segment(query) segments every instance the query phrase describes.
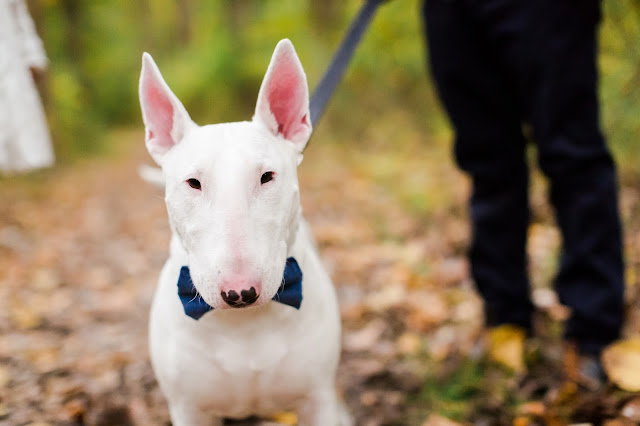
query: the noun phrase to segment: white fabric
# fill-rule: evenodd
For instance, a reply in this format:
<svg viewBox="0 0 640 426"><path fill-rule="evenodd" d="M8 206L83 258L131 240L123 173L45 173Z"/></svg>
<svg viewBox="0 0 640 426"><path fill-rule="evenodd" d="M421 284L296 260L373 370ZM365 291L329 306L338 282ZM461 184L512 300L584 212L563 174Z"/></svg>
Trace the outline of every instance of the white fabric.
<svg viewBox="0 0 640 426"><path fill-rule="evenodd" d="M54 160L50 137L41 101L29 68L44 69L48 63L41 41L35 31L33 23L23 0L0 0L0 172L11 172L26 171L51 165Z"/></svg>

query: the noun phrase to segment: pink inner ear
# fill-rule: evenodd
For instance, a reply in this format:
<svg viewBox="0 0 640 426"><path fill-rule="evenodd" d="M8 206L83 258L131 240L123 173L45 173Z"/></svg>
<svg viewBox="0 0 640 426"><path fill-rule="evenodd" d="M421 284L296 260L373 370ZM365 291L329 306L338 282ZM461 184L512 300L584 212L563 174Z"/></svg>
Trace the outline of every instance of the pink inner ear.
<svg viewBox="0 0 640 426"><path fill-rule="evenodd" d="M302 126L308 126L306 115L306 86L302 76L295 60L291 55L283 55L277 63L267 87L266 95L270 109L278 124L278 132L282 134L285 138L290 139L301 130Z"/></svg>
<svg viewBox="0 0 640 426"><path fill-rule="evenodd" d="M148 131L148 142L161 151L165 151L171 148L176 142L172 140L171 131L173 126L174 112L174 108L163 86L152 76L147 74L147 78L143 87L144 110L145 114L145 121Z"/></svg>

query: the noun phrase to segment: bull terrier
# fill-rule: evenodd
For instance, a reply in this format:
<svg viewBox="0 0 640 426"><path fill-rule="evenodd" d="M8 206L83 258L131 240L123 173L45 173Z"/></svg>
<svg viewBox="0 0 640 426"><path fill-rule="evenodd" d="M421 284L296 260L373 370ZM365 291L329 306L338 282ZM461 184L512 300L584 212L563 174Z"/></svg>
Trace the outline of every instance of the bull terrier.
<svg viewBox="0 0 640 426"><path fill-rule="evenodd" d="M300 426L350 426L350 417L336 394L335 379L340 351L340 321L335 289L319 258L311 232L301 214L297 168L312 130L309 113L309 96L305 72L290 40L278 42L261 86L253 120L200 126L192 121L183 105L168 87L150 54L143 53L139 92L148 151L162 171L168 217L172 233L169 256L161 272L150 313L150 349L152 365L161 389L168 400L171 419L174 426L221 425L224 418L261 417L284 411L296 411Z"/></svg>

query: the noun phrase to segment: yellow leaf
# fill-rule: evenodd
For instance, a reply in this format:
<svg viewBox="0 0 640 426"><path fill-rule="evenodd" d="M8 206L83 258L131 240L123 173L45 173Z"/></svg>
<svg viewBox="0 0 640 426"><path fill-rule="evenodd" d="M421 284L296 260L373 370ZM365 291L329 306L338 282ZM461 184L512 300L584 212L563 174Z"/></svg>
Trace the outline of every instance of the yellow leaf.
<svg viewBox="0 0 640 426"><path fill-rule="evenodd" d="M516 373L523 373L525 370L524 355L524 345L526 334L525 330L520 327L512 325L502 325L490 329L487 336L488 344L488 353L489 359L512 370Z"/></svg>
<svg viewBox="0 0 640 426"><path fill-rule="evenodd" d="M624 390L635 392L640 391L640 337L633 337L628 339L616 342L605 349L602 358L604 368L610 380L619 387Z"/></svg>
<svg viewBox="0 0 640 426"><path fill-rule="evenodd" d="M531 423L529 418L522 416L517 416L513 421L513 426L527 426Z"/></svg>
<svg viewBox="0 0 640 426"><path fill-rule="evenodd" d="M272 421L285 425L294 426L298 424L297 414L290 412L281 412L283 413L278 413L272 416L271 419Z"/></svg>
<svg viewBox="0 0 640 426"><path fill-rule="evenodd" d="M42 319L40 315L34 310L30 307L24 306L15 306L11 312L13 321L17 328L21 330L25 330L34 329L38 327L42 324Z"/></svg>
<svg viewBox="0 0 640 426"><path fill-rule="evenodd" d="M5 388L3 387L7 386L11 379L11 376L7 367L1 366L0 367L0 388Z"/></svg>
<svg viewBox="0 0 640 426"><path fill-rule="evenodd" d="M396 349L400 354L405 355L414 356L421 350L422 344L420 337L416 333L405 332L397 339L396 344Z"/></svg>

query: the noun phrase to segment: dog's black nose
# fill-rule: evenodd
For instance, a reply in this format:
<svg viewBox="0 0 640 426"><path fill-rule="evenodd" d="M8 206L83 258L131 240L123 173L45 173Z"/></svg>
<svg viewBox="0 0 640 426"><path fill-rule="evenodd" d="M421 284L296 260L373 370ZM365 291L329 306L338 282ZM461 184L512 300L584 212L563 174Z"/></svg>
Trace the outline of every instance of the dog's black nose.
<svg viewBox="0 0 640 426"><path fill-rule="evenodd" d="M248 290L241 290L240 295L234 290L230 290L228 293L223 291L221 293L222 298L229 306L238 308L250 305L254 303L259 297L259 295L253 286Z"/></svg>

